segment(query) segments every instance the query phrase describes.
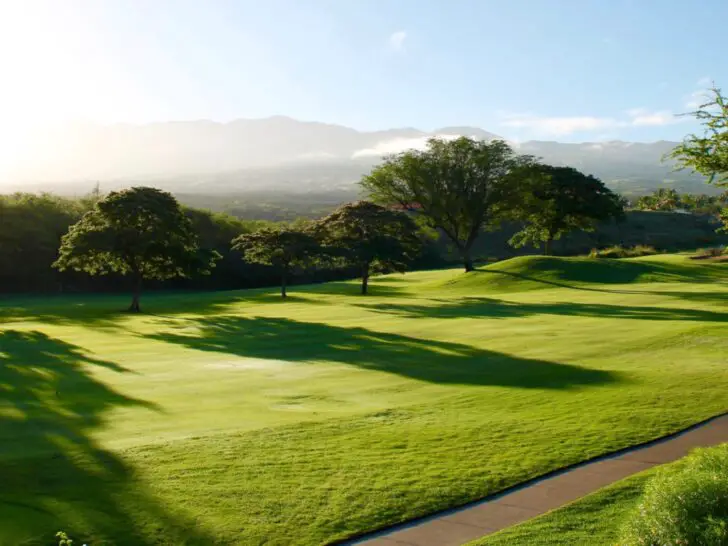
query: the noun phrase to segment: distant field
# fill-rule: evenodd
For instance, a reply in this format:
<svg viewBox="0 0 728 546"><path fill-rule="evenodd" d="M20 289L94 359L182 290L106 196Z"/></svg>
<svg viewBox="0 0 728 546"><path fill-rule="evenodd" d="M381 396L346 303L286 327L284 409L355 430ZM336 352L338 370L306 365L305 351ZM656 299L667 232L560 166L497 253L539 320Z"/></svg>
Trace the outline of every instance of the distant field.
<svg viewBox="0 0 728 546"><path fill-rule="evenodd" d="M117 312L127 304L127 297L64 297L41 299L6 299L0 306L0 545L49 544L55 530L66 528L81 544L321 544L471 500L562 466L671 432L728 409L728 308L728 265L696 263L681 256L658 256L622 261L525 257L503 262L467 275L453 270L383 277L372 282L372 295L360 297L354 283L334 283L298 289L283 303L274 290L147 296L146 314L136 317Z"/></svg>

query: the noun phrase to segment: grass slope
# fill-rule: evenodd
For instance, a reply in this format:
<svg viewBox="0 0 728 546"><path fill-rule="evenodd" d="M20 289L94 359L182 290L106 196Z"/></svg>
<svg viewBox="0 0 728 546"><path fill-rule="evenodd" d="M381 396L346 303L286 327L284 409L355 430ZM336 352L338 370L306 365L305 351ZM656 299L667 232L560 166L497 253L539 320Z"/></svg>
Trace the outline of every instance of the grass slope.
<svg viewBox="0 0 728 546"><path fill-rule="evenodd" d="M0 544L47 544L55 530L63 527L88 544L321 544L478 498L561 466L671 432L726 409L726 346L726 266L692 262L678 255L616 262L533 258L506 262L466 275L450 270L383 277L373 283L371 297L358 296L353 283L334 283L300 289L284 303L270 290L225 293L148 296L145 316L119 314L126 297L8 299L0 309Z"/></svg>

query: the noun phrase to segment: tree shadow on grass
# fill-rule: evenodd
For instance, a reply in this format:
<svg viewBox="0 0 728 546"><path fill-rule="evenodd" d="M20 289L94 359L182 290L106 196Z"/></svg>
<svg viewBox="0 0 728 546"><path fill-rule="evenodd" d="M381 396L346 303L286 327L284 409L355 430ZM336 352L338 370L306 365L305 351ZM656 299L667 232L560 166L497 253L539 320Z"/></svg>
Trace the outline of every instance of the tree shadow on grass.
<svg viewBox="0 0 728 546"><path fill-rule="evenodd" d="M430 300L436 303L423 305L386 303L378 304L360 304L360 306L374 312L409 318L514 318L538 315L551 315L665 321L728 322L728 312L680 308L563 302L547 303L533 303L515 302L485 297L466 297L455 300Z"/></svg>
<svg viewBox="0 0 728 546"><path fill-rule="evenodd" d="M612 259L568 259L549 257L542 257L529 265L530 270L534 272L542 271L557 280L495 269L477 269L472 274L500 276L556 287L590 291L620 293L650 293L639 290L617 290L608 288L589 286L591 284L627 284L645 281L672 283L707 283L725 280L728 269L712 267L700 268L686 264Z"/></svg>
<svg viewBox="0 0 728 546"><path fill-rule="evenodd" d="M611 371L590 369L574 365L520 358L463 344L422 339L389 333L379 332L357 327L347 328L318 323L301 322L284 318L252 318L224 316L184 321L183 326L189 330L190 326L197 327L196 334L161 333L146 336L161 341L178 344L197 350L218 352L253 358L301 362L325 361L342 363L364 369L381 371L432 383L546 389L566 389L626 381L623 377Z"/></svg>
<svg viewBox="0 0 728 546"><path fill-rule="evenodd" d="M115 408L136 407L159 411L153 404L125 396L102 383L93 376L93 367L101 367L119 373L129 372L117 364L89 356L81 348L35 331L0 331L0 487L0 544L50 544L56 531L63 528L80 543L152 545L159 543L153 538L156 533L179 543L204 543L205 538L197 534L193 525L163 509L134 477L125 462L93 441L90 433L104 424L107 414Z"/></svg>

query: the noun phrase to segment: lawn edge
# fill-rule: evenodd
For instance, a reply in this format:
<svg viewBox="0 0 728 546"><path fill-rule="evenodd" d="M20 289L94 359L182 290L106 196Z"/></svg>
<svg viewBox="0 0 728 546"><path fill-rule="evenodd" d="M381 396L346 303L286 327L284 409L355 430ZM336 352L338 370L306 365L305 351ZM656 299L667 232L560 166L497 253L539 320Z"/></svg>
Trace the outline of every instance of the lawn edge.
<svg viewBox="0 0 728 546"><path fill-rule="evenodd" d="M403 521L383 526L372 530L354 534L346 538L336 539L325 544L332 546L351 546L362 543L365 541L382 537L393 532L404 530L419 524L445 517L476 506L480 504L492 501L506 495L534 485L539 482L567 473L578 468L640 450L665 442L672 440L684 434L707 425L711 422L728 415L728 410L719 413L671 433L627 447L612 451L571 464L556 469L490 494L480 498ZM582 498L622 480L618 480L596 490L586 494Z"/></svg>

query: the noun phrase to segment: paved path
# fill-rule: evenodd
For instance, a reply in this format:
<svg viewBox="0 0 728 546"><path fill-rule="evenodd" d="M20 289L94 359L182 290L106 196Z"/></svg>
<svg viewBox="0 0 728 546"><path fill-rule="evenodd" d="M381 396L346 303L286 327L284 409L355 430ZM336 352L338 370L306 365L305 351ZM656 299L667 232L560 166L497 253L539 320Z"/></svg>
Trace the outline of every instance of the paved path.
<svg viewBox="0 0 728 546"><path fill-rule="evenodd" d="M349 545L360 544L371 546L459 546L473 540L522 522L562 506L617 481L657 465L668 463L683 457L693 448L710 446L728 442L728 413L689 428L682 432L549 474L461 508L445 511L408 523L401 524L345 543Z"/></svg>

